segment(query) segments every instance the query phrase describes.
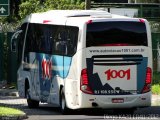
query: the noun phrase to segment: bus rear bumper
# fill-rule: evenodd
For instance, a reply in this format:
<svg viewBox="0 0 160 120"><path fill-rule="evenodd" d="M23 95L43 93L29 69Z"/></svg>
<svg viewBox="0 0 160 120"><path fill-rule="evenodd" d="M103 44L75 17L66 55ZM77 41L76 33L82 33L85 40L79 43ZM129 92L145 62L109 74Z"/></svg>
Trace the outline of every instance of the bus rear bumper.
<svg viewBox="0 0 160 120"><path fill-rule="evenodd" d="M91 95L83 94L82 97L81 102L79 107L82 108L99 108L110 109L127 108L134 108L143 107L147 107L151 106L151 92L147 92L149 93L134 95L115 95L117 96L109 95L100 96L98 95Z"/></svg>

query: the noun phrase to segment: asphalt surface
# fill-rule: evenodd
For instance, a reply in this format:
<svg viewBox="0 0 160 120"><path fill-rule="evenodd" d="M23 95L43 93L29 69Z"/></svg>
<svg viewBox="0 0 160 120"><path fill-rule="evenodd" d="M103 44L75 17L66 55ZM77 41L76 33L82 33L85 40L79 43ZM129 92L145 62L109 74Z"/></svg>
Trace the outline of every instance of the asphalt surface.
<svg viewBox="0 0 160 120"><path fill-rule="evenodd" d="M67 115L62 115L59 108L55 107L53 107L50 105L41 103L39 108L35 109L30 109L27 107L27 103L26 99L18 98L16 92L14 95L12 92L8 93L3 92L4 93L2 96L2 91L0 89L0 106L9 106L7 107L17 108L25 112L26 114L26 116L24 116L23 119L30 120L76 120L97 120L101 119L114 120L118 119L131 120L140 119L138 120L144 119L148 120L155 119L157 120L160 119L160 96L156 95L153 95L152 98L152 106L148 108L143 108L136 110L133 116L125 114L123 115L122 113L121 115L113 113L112 111L96 110L89 110L73 111L71 114ZM16 119L15 120L20 119L18 120L22 119L22 118L14 118ZM14 120L14 119L10 119L13 120ZM10 120L9 118L8 120Z"/></svg>

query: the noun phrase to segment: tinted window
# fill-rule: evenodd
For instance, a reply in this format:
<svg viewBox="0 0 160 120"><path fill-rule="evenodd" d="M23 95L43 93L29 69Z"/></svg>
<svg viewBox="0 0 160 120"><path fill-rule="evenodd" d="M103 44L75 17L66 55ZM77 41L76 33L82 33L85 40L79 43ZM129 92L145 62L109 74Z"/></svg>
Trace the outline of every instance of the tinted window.
<svg viewBox="0 0 160 120"><path fill-rule="evenodd" d="M19 34L17 39L18 49L17 47L18 51L17 49L18 63L18 67L20 65L22 58L22 54L24 41L25 35L27 24L26 22L25 24L23 24L19 30L20 31L21 30L23 31L19 33L21 34Z"/></svg>
<svg viewBox="0 0 160 120"><path fill-rule="evenodd" d="M26 41L26 46L25 51L26 53L30 52L34 52L50 54L61 55L71 56L76 52L78 37L78 31L79 31L78 27L69 26L55 25L50 25L38 24L30 23L29 26Z"/></svg>
<svg viewBox="0 0 160 120"><path fill-rule="evenodd" d="M73 56L76 52L77 48L78 34L79 30L78 27L68 26L66 28L66 33L65 31L66 35L66 47L65 52L66 50L65 55L69 56Z"/></svg>
<svg viewBox="0 0 160 120"><path fill-rule="evenodd" d="M25 52L38 52L51 54L52 50L52 42L54 38L53 38L54 36L52 35L56 34L56 26L52 26L52 27L48 25L33 24L29 24L28 31L26 39L26 45Z"/></svg>
<svg viewBox="0 0 160 120"><path fill-rule="evenodd" d="M116 22L108 22L92 23L87 25L87 29L86 44L87 47L94 46L99 46L120 44L127 45L138 45L147 46L147 37L145 23L139 22L120 22L114 21Z"/></svg>

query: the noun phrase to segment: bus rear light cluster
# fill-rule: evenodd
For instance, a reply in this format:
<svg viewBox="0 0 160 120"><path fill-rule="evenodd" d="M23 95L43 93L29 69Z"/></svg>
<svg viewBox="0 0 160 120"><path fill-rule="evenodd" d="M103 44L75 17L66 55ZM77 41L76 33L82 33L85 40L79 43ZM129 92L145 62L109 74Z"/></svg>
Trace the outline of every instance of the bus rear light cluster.
<svg viewBox="0 0 160 120"><path fill-rule="evenodd" d="M83 69L81 72L81 76L80 81L81 79L80 83L81 81L80 86L80 90L85 93L89 94L93 94L93 92L90 87L89 84L88 78L87 69Z"/></svg>
<svg viewBox="0 0 160 120"><path fill-rule="evenodd" d="M145 85L142 91L142 93L145 93L150 91L151 89L152 75L152 69L149 67L147 67L146 72L146 76Z"/></svg>
<svg viewBox="0 0 160 120"><path fill-rule="evenodd" d="M146 84L151 84L152 78L152 69L149 67L147 67L146 74L146 82L145 80Z"/></svg>

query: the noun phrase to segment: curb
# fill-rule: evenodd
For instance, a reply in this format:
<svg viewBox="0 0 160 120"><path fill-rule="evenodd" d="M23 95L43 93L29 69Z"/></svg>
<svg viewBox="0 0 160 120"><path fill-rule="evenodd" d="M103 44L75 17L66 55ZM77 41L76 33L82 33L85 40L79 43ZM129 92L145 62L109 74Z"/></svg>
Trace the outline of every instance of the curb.
<svg viewBox="0 0 160 120"><path fill-rule="evenodd" d="M152 95L152 101L160 101L160 95Z"/></svg>
<svg viewBox="0 0 160 120"><path fill-rule="evenodd" d="M19 95L16 89L0 89L0 96L12 96L19 97Z"/></svg>
<svg viewBox="0 0 160 120"><path fill-rule="evenodd" d="M0 89L0 96L8 96L19 97L18 91L15 89ZM27 119L28 118L25 112L24 114L15 116L9 115L11 116L0 116L0 120L20 120Z"/></svg>
<svg viewBox="0 0 160 120"><path fill-rule="evenodd" d="M152 95L152 103L153 107L155 105L160 105L160 95Z"/></svg>
<svg viewBox="0 0 160 120"><path fill-rule="evenodd" d="M0 120L20 120L27 119L28 118L26 114L18 116L0 116Z"/></svg>

